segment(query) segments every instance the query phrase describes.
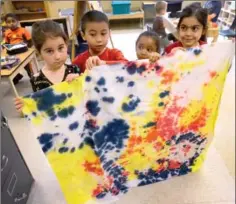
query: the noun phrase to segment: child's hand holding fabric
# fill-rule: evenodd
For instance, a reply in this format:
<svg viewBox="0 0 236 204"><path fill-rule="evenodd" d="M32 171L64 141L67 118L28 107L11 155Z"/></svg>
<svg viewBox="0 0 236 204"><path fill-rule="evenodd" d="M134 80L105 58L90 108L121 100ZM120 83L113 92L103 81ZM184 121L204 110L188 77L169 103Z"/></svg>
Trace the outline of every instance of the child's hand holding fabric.
<svg viewBox="0 0 236 204"><path fill-rule="evenodd" d="M160 60L161 55L160 54L156 52L152 52L149 56L149 59L150 63L155 63L159 58Z"/></svg>
<svg viewBox="0 0 236 204"><path fill-rule="evenodd" d="M107 63L105 61L101 60L100 59L98 56L91 56L93 57L89 57L86 62L86 69L91 69L96 66L104 65Z"/></svg>
<svg viewBox="0 0 236 204"><path fill-rule="evenodd" d="M67 82L71 82L72 81L80 75L78 74L71 74L67 75L67 76L65 80Z"/></svg>
<svg viewBox="0 0 236 204"><path fill-rule="evenodd" d="M24 104L22 98L17 97L17 98L14 99L14 104L17 111L17 112L21 113L24 106Z"/></svg>

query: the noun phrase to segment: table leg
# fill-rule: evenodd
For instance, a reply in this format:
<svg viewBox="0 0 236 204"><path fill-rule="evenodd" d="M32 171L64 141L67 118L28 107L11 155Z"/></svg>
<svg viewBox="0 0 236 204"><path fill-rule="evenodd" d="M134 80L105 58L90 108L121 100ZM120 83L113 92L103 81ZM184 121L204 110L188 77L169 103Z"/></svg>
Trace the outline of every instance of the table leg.
<svg viewBox="0 0 236 204"><path fill-rule="evenodd" d="M11 85L13 90L16 97L20 97L19 96L14 83L13 84L13 80L10 76L9 79L9 81Z"/></svg>
<svg viewBox="0 0 236 204"><path fill-rule="evenodd" d="M34 55L32 59L33 69L34 74L39 72L40 71L37 59L35 52Z"/></svg>

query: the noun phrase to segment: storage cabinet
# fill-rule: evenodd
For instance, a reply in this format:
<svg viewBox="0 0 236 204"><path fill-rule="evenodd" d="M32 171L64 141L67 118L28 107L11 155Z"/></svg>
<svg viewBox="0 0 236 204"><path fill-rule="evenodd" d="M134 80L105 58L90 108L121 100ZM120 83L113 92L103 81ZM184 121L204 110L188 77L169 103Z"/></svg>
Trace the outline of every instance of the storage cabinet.
<svg viewBox="0 0 236 204"><path fill-rule="evenodd" d="M232 26L233 20L234 20L236 15L235 8L235 2L233 1L225 1L224 6L221 10L220 14L218 18L219 25L221 29L226 29L230 28L231 24Z"/></svg>
<svg viewBox="0 0 236 204"><path fill-rule="evenodd" d="M10 11L14 13L18 16L19 20L23 20L38 19L45 18L49 17L48 2L44 1L26 1L12 0L8 2L11 6L12 11Z"/></svg>
<svg viewBox="0 0 236 204"><path fill-rule="evenodd" d="M1 204L26 204L32 185L34 180L22 156L14 139L7 123L6 119L2 117L1 128L1 149L2 147L1 156Z"/></svg>

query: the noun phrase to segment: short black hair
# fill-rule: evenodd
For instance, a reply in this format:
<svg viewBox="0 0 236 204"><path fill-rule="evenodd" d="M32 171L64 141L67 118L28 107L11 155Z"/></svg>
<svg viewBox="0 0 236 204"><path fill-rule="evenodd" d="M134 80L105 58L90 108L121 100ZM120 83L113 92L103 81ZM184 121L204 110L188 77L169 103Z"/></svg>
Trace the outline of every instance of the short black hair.
<svg viewBox="0 0 236 204"><path fill-rule="evenodd" d="M108 24L108 28L109 26L109 20L107 16L103 12L96 10L91 10L84 14L81 20L81 30L84 34L86 29L86 24L92 22L104 22Z"/></svg>
<svg viewBox="0 0 236 204"><path fill-rule="evenodd" d="M156 52L158 52L159 54L160 50L160 39L157 33L152 31L143 31L145 32L141 33L136 41L136 47L141 37L143 37L143 36L152 38L155 42L155 44L157 48Z"/></svg>
<svg viewBox="0 0 236 204"><path fill-rule="evenodd" d="M19 20L16 14L12 13L7 13L5 16L4 20L7 21L7 18L11 17L12 18L16 20L17 22Z"/></svg>

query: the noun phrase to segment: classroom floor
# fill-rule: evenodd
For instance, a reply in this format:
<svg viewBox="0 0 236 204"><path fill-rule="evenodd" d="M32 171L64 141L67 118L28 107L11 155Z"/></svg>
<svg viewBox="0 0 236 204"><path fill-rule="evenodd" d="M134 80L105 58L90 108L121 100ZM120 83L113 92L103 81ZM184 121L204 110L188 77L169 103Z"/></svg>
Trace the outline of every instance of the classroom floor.
<svg viewBox="0 0 236 204"><path fill-rule="evenodd" d="M219 115L216 125L215 133L215 137L211 146L206 160L202 168L199 172L185 176L172 179L159 183L143 187L133 189L126 195L122 196L120 200L113 204L235 204L235 186L234 182L235 176L235 88L235 61L227 78L220 108ZM1 102L3 112L8 118L10 127L13 133L17 143L30 169L35 181L30 197L27 204L66 204L57 181L44 156L32 132L27 125L27 121L19 117L14 108L13 103L13 93L10 87L7 83L2 83L1 88L3 99ZM137 29L131 30L118 30L112 31L112 34L115 47L123 51L124 55L130 60L136 59L135 52L135 42L139 34L143 30ZM31 92L30 84L26 75L23 80L16 86L21 95Z"/></svg>

